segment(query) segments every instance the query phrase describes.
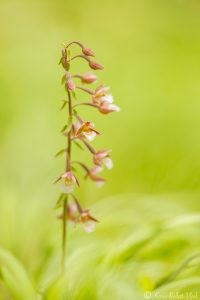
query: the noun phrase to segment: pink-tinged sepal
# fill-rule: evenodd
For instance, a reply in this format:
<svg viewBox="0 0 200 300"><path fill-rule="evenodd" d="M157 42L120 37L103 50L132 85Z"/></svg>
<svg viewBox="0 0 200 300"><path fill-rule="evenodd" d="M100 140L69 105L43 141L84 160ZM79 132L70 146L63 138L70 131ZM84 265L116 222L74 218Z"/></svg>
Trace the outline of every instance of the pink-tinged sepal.
<svg viewBox="0 0 200 300"><path fill-rule="evenodd" d="M103 151L96 152L93 157L93 162L94 160L95 165L100 166L105 166L108 170L112 169L113 165L113 162L109 154L112 151L110 150L101 150Z"/></svg>
<svg viewBox="0 0 200 300"><path fill-rule="evenodd" d="M95 54L91 49L84 47L82 47L82 51L84 55L89 56L93 56L94 58Z"/></svg>
<svg viewBox="0 0 200 300"><path fill-rule="evenodd" d="M89 62L89 65L91 69L96 70L103 70L104 69L103 65L100 64L91 60L87 61Z"/></svg>
<svg viewBox="0 0 200 300"><path fill-rule="evenodd" d="M93 181L95 181L97 186L99 187L103 186L106 180L103 178L98 176L97 174L102 171L103 167L102 169L102 166L98 166L100 165L96 166L88 170L88 172L86 176L90 178Z"/></svg>

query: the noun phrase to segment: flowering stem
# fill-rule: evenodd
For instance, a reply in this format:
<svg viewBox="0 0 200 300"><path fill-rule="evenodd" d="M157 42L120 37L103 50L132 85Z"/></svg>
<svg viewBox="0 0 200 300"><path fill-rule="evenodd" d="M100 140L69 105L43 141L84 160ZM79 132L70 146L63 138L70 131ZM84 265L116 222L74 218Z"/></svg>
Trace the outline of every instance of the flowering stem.
<svg viewBox="0 0 200 300"><path fill-rule="evenodd" d="M63 272L65 268L65 261L66 249L67 233L67 228L66 224L67 220L67 203L68 201L67 196L65 200L64 199L63 208L63 220L62 227L63 225L62 230L62 268Z"/></svg>
<svg viewBox="0 0 200 300"><path fill-rule="evenodd" d="M63 204L63 220L62 239L62 268L64 271L65 261L66 246L67 238L67 206L68 198L66 197ZM71 170L71 129L68 133L67 138L66 161L66 172L70 172ZM70 119L72 120L72 104L71 95L69 91L70 90L67 90L68 98L68 114Z"/></svg>

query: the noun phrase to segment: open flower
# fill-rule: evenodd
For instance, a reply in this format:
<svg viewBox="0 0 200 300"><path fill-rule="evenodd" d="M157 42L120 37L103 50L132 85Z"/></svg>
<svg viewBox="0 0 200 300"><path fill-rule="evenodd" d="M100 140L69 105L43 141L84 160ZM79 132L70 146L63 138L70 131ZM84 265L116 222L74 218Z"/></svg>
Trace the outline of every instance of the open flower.
<svg viewBox="0 0 200 300"><path fill-rule="evenodd" d="M105 165L109 170L112 169L113 165L113 162L109 154L110 150L101 150L103 151L99 151L95 153L93 157L93 162L94 160L95 165L100 166Z"/></svg>
<svg viewBox="0 0 200 300"><path fill-rule="evenodd" d="M95 229L95 223L99 221L90 214L90 210L83 210L78 201L76 200L75 199L75 203L68 203L67 208L67 212L66 219L69 220L75 224L81 223L83 226L84 230L88 233L90 233L94 231ZM58 219L63 219L63 214L59 216L58 215Z"/></svg>
<svg viewBox="0 0 200 300"><path fill-rule="evenodd" d="M94 231L95 229L95 223L99 221L98 220L94 218L94 217L90 215L90 211L88 210L86 210L81 212L79 218L79 222L82 223L84 230L88 233L90 233Z"/></svg>
<svg viewBox="0 0 200 300"><path fill-rule="evenodd" d="M85 122L79 126L79 127L76 131L75 136L78 137L85 138L90 141L94 140L95 137L100 134L98 131L94 130L94 124L88 121Z"/></svg>
<svg viewBox="0 0 200 300"><path fill-rule="evenodd" d="M101 113L106 114L113 112L117 112L120 111L120 107L116 106L117 105L112 104L114 100L111 94L107 94L107 92L109 89L109 87L106 87L102 85L100 85L95 91L92 97L93 103L94 104L96 105L98 109Z"/></svg>
<svg viewBox="0 0 200 300"><path fill-rule="evenodd" d="M100 103L98 109L101 113L106 114L113 112L118 112L120 111L120 107L111 103L107 101L102 101L104 102Z"/></svg>
<svg viewBox="0 0 200 300"><path fill-rule="evenodd" d="M55 183L63 179L62 189L63 193L70 194L74 190L76 183L79 187L79 183L77 179L74 174L70 171L69 171L65 173L58 178L55 182Z"/></svg>
<svg viewBox="0 0 200 300"><path fill-rule="evenodd" d="M107 87L103 86L105 85L101 85L99 86L98 86L93 94L93 95L92 99L94 104L98 104L102 102L103 101L104 101L106 100L101 98L104 97L107 95L108 96L108 94L106 94L109 89L111 88ZM108 97L107 101L110 99ZM113 96L109 95L110 96L112 97ZM113 101L112 99L111 103Z"/></svg>
<svg viewBox="0 0 200 300"><path fill-rule="evenodd" d="M99 166L94 166L94 167L88 170L88 174L85 176L88 177L93 181L95 181L97 186L100 187L104 185L105 181L105 179L101 177L100 178L97 174L102 171L103 167L102 169L102 166L101 166L97 165Z"/></svg>

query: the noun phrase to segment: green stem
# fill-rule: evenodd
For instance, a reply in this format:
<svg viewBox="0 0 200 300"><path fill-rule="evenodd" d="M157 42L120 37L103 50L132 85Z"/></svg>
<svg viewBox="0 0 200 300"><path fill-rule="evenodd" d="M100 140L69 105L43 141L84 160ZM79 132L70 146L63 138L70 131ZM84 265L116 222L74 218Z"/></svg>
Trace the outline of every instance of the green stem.
<svg viewBox="0 0 200 300"><path fill-rule="evenodd" d="M63 272L65 268L65 260L66 250L67 234L67 225L66 227L67 219L67 206L68 198L66 197L65 201L64 199L63 208L63 215L62 232L62 268Z"/></svg>
<svg viewBox="0 0 200 300"><path fill-rule="evenodd" d="M63 204L63 215L62 234L62 269L64 272L65 266L66 249L67 239L67 209L68 197L66 197ZM66 172L72 171L71 170L71 129L68 134L67 140L66 159ZM68 95L68 113L70 118L72 118L72 106L71 95L69 91L67 91Z"/></svg>

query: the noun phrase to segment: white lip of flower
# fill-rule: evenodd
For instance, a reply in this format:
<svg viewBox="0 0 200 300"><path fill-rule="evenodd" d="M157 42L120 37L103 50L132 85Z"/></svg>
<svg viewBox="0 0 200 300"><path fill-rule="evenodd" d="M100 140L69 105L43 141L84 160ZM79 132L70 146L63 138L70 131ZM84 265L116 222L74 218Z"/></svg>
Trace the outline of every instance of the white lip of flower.
<svg viewBox="0 0 200 300"><path fill-rule="evenodd" d="M118 112L120 111L120 107L116 105L111 104L110 103L109 108L114 110Z"/></svg>
<svg viewBox="0 0 200 300"><path fill-rule="evenodd" d="M91 221L86 221L88 222L83 223L83 227L85 231L85 232L90 233L94 232L96 226L95 222Z"/></svg>
<svg viewBox="0 0 200 300"><path fill-rule="evenodd" d="M96 181L96 185L98 188L102 187L105 183L105 181Z"/></svg>
<svg viewBox="0 0 200 300"><path fill-rule="evenodd" d="M104 102L102 102L102 106L99 108L102 110L113 111L118 112L120 111L120 107L111 103L110 103L106 101Z"/></svg>
<svg viewBox="0 0 200 300"><path fill-rule="evenodd" d="M75 185L72 181L72 183L68 185L64 184L61 186L61 188L63 192L68 194L72 193L75 187Z"/></svg>
<svg viewBox="0 0 200 300"><path fill-rule="evenodd" d="M83 132L83 134L85 137L86 138L90 141L93 141L95 138L96 137L96 133L93 131L91 132Z"/></svg>
<svg viewBox="0 0 200 300"><path fill-rule="evenodd" d="M64 182L61 188L64 193L70 193L74 190L76 181L75 177L71 174L69 175L70 172L67 173L63 175L62 176L63 180L64 178Z"/></svg>
<svg viewBox="0 0 200 300"><path fill-rule="evenodd" d="M114 100L112 95L111 94L107 94L105 95L101 97L100 97L99 101L100 99L100 102L104 102L113 103Z"/></svg>
<svg viewBox="0 0 200 300"><path fill-rule="evenodd" d="M102 161L103 163L107 168L109 170L113 168L113 162L111 158L109 157L104 157L106 158L102 158Z"/></svg>

